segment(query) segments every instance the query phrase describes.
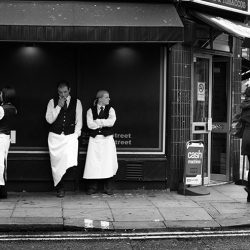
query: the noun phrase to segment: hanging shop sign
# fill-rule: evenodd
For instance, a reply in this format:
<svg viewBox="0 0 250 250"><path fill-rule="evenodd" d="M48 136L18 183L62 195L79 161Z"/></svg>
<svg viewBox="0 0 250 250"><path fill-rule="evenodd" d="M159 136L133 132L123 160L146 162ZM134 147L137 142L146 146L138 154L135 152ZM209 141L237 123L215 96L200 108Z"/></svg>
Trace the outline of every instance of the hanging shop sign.
<svg viewBox="0 0 250 250"><path fill-rule="evenodd" d="M244 14L250 14L249 11L248 4L248 0L183 0L186 1L192 2L196 3L213 7L225 10L236 12Z"/></svg>

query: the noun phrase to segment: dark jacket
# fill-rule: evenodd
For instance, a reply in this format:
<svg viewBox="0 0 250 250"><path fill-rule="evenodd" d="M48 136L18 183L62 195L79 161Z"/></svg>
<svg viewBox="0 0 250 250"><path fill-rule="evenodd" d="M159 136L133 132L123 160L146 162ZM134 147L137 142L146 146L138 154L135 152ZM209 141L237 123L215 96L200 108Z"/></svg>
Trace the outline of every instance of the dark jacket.
<svg viewBox="0 0 250 250"><path fill-rule="evenodd" d="M240 106L242 110L241 118L246 124L247 125L249 124L250 126L250 99L249 97L247 98L242 102Z"/></svg>
<svg viewBox="0 0 250 250"><path fill-rule="evenodd" d="M248 96L241 104L241 106L240 106L242 110L241 116L241 120L242 120L244 124L243 123L244 129L242 139L241 150L241 154L244 155L250 155L250 99Z"/></svg>

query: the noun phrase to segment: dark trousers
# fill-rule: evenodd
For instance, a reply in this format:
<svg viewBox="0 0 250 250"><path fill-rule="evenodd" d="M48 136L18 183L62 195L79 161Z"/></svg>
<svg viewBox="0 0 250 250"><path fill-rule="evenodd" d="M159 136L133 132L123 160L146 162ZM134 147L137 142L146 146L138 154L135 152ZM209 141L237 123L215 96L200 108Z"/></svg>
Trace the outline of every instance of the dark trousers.
<svg viewBox="0 0 250 250"><path fill-rule="evenodd" d="M90 190L97 191L98 189L98 185L99 183L103 185L103 190L106 191L112 191L113 189L112 185L113 181L113 180L112 176L111 178L101 179L92 179L88 180L88 190Z"/></svg>
<svg viewBox="0 0 250 250"><path fill-rule="evenodd" d="M57 191L64 190L64 187L65 177L68 170L66 172L62 177L60 181L56 186L57 187L55 187Z"/></svg>
<svg viewBox="0 0 250 250"><path fill-rule="evenodd" d="M57 184L55 188L57 191L62 190L64 190L65 186L65 181L67 177L67 175L69 176L71 171L71 175L73 170L74 186L74 191L78 191L79 187L78 172L78 166L72 166L74 167L69 168L63 176L59 183Z"/></svg>
<svg viewBox="0 0 250 250"><path fill-rule="evenodd" d="M60 182L55 186L57 187L55 187L57 191L64 190L64 184L63 177Z"/></svg>
<svg viewBox="0 0 250 250"><path fill-rule="evenodd" d="M7 181L6 178L6 168L5 168L3 176L5 181L5 185L0 185L0 198L7 198L7 194L6 181ZM5 163L6 165L6 162Z"/></svg>
<svg viewBox="0 0 250 250"><path fill-rule="evenodd" d="M7 198L7 190L5 185L0 185L0 198Z"/></svg>

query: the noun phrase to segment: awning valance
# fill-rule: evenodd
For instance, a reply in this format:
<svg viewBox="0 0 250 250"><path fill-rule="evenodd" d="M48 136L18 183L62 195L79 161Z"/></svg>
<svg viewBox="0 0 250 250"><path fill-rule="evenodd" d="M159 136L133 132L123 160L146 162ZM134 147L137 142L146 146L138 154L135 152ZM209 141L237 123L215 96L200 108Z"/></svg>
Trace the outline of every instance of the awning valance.
<svg viewBox="0 0 250 250"><path fill-rule="evenodd" d="M230 34L236 37L243 38L241 39L249 40L250 38L250 26L247 25L241 22L229 20L221 17L205 14L198 12L193 12L192 14L197 18L208 24L216 29L217 29Z"/></svg>
<svg viewBox="0 0 250 250"><path fill-rule="evenodd" d="M138 42L182 42L184 37L183 25L174 5L169 4L132 3L98 2L86 2L38 1L0 1L0 40L39 41L63 41L96 42L117 42L121 41Z"/></svg>

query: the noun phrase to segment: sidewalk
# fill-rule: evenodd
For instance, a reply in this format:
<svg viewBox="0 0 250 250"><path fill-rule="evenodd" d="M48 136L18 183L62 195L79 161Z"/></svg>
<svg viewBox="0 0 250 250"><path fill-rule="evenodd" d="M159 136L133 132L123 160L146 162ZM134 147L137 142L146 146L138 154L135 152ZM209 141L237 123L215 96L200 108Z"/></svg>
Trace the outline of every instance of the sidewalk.
<svg viewBox="0 0 250 250"><path fill-rule="evenodd" d="M48 193L9 193L8 199L0 199L0 231L25 230L83 230L87 229L104 230L164 230L201 229L205 228L218 229L230 227L250 226L250 203L245 202L247 196L243 186L232 184L225 185L208 187L210 195L200 196L184 196L177 193L164 190L140 190L118 191L112 196L102 194L98 194L89 196L84 193L72 193L68 192L64 198L57 198L54 192Z"/></svg>

